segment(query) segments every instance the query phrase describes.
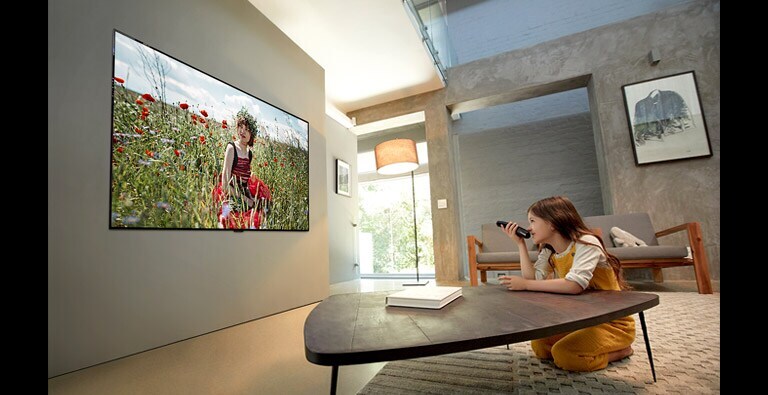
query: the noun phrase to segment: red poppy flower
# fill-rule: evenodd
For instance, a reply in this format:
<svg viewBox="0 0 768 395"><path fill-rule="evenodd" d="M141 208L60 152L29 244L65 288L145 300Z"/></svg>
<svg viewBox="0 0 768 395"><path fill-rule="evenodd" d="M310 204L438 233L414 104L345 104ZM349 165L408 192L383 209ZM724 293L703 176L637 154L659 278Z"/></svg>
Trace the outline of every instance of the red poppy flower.
<svg viewBox="0 0 768 395"><path fill-rule="evenodd" d="M135 100L136 104L141 105L145 104L144 103L142 100L138 99Z"/></svg>
<svg viewBox="0 0 768 395"><path fill-rule="evenodd" d="M143 107L142 110L143 113L147 113L147 114L149 113L149 109L147 107Z"/></svg>
<svg viewBox="0 0 768 395"><path fill-rule="evenodd" d="M183 143L187 146L189 146L192 144L188 141L186 141Z"/></svg>
<svg viewBox="0 0 768 395"><path fill-rule="evenodd" d="M189 105L186 103L181 103L179 104L180 108L185 110L188 109Z"/></svg>
<svg viewBox="0 0 768 395"><path fill-rule="evenodd" d="M117 77L113 77L113 79L117 82L122 84L125 83L125 80L121 78Z"/></svg>
<svg viewBox="0 0 768 395"><path fill-rule="evenodd" d="M275 164L276 163L278 162L278 158L275 157L274 160Z"/></svg>
<svg viewBox="0 0 768 395"><path fill-rule="evenodd" d="M147 114L146 113L142 113L140 117L141 120L145 120L147 116Z"/></svg>
<svg viewBox="0 0 768 395"><path fill-rule="evenodd" d="M197 120L197 116L196 114L192 114L191 117L193 120Z"/></svg>
<svg viewBox="0 0 768 395"><path fill-rule="evenodd" d="M200 135L199 138L200 143L205 143L205 137L204 135Z"/></svg>
<svg viewBox="0 0 768 395"><path fill-rule="evenodd" d="M226 125L225 123L221 125L222 129L227 129L227 123Z"/></svg>
<svg viewBox="0 0 768 395"><path fill-rule="evenodd" d="M154 153L153 152L149 150L145 150L146 155L150 157L154 157Z"/></svg>
<svg viewBox="0 0 768 395"><path fill-rule="evenodd" d="M268 165L268 161L265 161L264 163L264 167L267 167Z"/></svg>
<svg viewBox="0 0 768 395"><path fill-rule="evenodd" d="M178 149L174 149L174 153L178 158L180 155L180 151Z"/></svg>
<svg viewBox="0 0 768 395"><path fill-rule="evenodd" d="M206 119L202 117L198 117L198 121L202 123L206 123Z"/></svg>
<svg viewBox="0 0 768 395"><path fill-rule="evenodd" d="M182 172L183 171L185 170L185 166L184 165L180 165L179 168Z"/></svg>
<svg viewBox="0 0 768 395"><path fill-rule="evenodd" d="M137 127L134 127L135 132L141 135L142 134L145 132L141 129Z"/></svg>
<svg viewBox="0 0 768 395"><path fill-rule="evenodd" d="M222 119L222 124L225 125L227 125L227 121L225 118L223 121Z"/></svg>
<svg viewBox="0 0 768 395"><path fill-rule="evenodd" d="M282 163L280 164L281 168L284 168L284 166L285 168L284 163Z"/></svg>
<svg viewBox="0 0 768 395"><path fill-rule="evenodd" d="M200 113L205 117L209 116L207 115L209 114L205 111L207 110L202 109L204 110L200 110Z"/></svg>
<svg viewBox="0 0 768 395"><path fill-rule="evenodd" d="M206 123L205 126L205 128L209 128L209 124Z"/></svg>
<svg viewBox="0 0 768 395"><path fill-rule="evenodd" d="M146 93L144 94L142 94L142 98L151 102L155 102L156 101L150 94Z"/></svg>
<svg viewBox="0 0 768 395"><path fill-rule="evenodd" d="M118 147L117 150L119 153L123 153L124 152L124 148L121 146L122 147Z"/></svg>

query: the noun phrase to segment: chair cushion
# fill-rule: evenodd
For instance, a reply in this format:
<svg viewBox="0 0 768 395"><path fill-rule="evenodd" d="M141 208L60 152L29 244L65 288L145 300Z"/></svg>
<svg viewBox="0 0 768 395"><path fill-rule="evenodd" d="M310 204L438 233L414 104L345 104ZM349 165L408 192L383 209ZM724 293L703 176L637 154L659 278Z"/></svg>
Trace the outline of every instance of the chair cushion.
<svg viewBox="0 0 768 395"><path fill-rule="evenodd" d="M516 252L486 252L477 254L477 263L520 263L520 256L519 252L515 251ZM530 258L532 262L535 262L538 256L538 251L529 251L528 253Z"/></svg>
<svg viewBox="0 0 768 395"><path fill-rule="evenodd" d="M658 242L648 213L633 213L629 214L619 214L598 216L584 217L584 221L589 228L599 228L602 230L603 240L606 244L606 247L617 247L610 236L610 228L617 227L630 233L638 238L646 242L650 246L658 246Z"/></svg>
<svg viewBox="0 0 768 395"><path fill-rule="evenodd" d="M607 251L611 254L615 256L620 260L656 259L663 258L685 258L688 254L688 249L684 246L644 246L642 247L623 247L607 248Z"/></svg>

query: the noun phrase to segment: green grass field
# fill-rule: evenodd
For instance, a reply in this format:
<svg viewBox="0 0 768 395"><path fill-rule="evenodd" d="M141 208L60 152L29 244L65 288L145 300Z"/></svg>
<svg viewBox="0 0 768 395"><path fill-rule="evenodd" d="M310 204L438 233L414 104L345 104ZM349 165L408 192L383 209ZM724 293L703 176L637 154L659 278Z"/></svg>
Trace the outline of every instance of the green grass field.
<svg viewBox="0 0 768 395"><path fill-rule="evenodd" d="M234 137L234 120L228 120L229 127L225 128L220 121L202 117L191 108L183 109L176 103L153 102L115 82L114 87L112 150L111 209L111 226L117 227L164 228L180 229L199 228L216 228L218 205L213 201L212 191L219 179L226 146ZM260 129L255 141L251 171L268 185L272 196L265 229L288 230L308 230L309 207L308 150L269 139Z"/></svg>

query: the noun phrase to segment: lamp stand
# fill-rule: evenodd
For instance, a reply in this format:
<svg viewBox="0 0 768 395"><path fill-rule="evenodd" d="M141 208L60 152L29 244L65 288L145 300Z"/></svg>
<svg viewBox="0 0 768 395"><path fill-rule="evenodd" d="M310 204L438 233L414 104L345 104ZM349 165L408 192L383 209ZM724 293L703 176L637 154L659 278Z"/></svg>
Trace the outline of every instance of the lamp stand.
<svg viewBox="0 0 768 395"><path fill-rule="evenodd" d="M418 246L417 229L416 208L415 189L414 172L411 170L412 188L413 215L414 235L415 254L416 274L416 282L406 282L401 285L406 286L414 286L425 285L429 282L428 280L420 281L419 276L419 253Z"/></svg>

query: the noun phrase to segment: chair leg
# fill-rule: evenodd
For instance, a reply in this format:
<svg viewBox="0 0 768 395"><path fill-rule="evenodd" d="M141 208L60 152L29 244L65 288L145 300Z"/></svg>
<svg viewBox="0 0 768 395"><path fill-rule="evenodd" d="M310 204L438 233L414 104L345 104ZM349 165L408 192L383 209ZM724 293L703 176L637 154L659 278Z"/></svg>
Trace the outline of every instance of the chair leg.
<svg viewBox="0 0 768 395"><path fill-rule="evenodd" d="M469 268L470 282L470 286L478 286L477 268L477 264L475 244L475 240L474 236L468 236L467 240L468 242L468 254Z"/></svg>
<svg viewBox="0 0 768 395"><path fill-rule="evenodd" d="M701 227L700 222L693 222L688 224L688 235L693 257L693 263L699 294L712 294L713 292L709 272L707 255L703 243Z"/></svg>
<svg viewBox="0 0 768 395"><path fill-rule="evenodd" d="M470 286L477 286L478 284L478 278L476 262L472 262L472 260L470 260Z"/></svg>
<svg viewBox="0 0 768 395"><path fill-rule="evenodd" d="M482 283L487 283L487 272L486 270L482 270L480 273L480 278Z"/></svg>
<svg viewBox="0 0 768 395"><path fill-rule="evenodd" d="M653 279L655 283L663 283L663 276L662 269L658 268L653 268L652 271Z"/></svg>

